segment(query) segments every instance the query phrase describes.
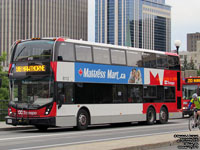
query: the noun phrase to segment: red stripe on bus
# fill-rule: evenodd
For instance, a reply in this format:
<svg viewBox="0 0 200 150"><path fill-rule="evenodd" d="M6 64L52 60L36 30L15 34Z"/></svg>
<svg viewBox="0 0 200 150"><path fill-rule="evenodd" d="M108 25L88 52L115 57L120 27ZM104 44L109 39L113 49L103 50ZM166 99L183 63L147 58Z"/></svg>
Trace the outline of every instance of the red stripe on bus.
<svg viewBox="0 0 200 150"><path fill-rule="evenodd" d="M56 82L57 80L57 62L51 62L50 64L54 74L54 78Z"/></svg>

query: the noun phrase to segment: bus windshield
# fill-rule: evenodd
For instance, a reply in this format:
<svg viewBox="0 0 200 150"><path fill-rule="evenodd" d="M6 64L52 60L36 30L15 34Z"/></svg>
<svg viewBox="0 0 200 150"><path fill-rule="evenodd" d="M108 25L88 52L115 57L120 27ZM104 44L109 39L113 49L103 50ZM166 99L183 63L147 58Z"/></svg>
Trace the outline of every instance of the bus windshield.
<svg viewBox="0 0 200 150"><path fill-rule="evenodd" d="M183 85L183 90L182 88L183 92L183 99L191 99L193 94L197 92L198 86L196 85Z"/></svg>
<svg viewBox="0 0 200 150"><path fill-rule="evenodd" d="M50 80L48 80L43 78L39 80L14 80L10 80L11 94L11 103L18 104L30 104L36 106L42 106L53 101L53 82Z"/></svg>
<svg viewBox="0 0 200 150"><path fill-rule="evenodd" d="M17 45L14 51L13 61L25 61L38 60L50 60L51 53L53 48L54 41L46 40L34 40L30 41L22 42L18 44Z"/></svg>

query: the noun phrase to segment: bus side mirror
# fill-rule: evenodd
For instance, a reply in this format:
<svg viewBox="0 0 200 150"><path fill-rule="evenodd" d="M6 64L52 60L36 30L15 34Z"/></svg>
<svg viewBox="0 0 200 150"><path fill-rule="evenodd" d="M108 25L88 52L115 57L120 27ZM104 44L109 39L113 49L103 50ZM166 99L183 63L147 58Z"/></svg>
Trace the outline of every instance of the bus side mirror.
<svg viewBox="0 0 200 150"><path fill-rule="evenodd" d="M65 99L65 95L61 94L59 97L58 104L58 109L61 108L63 103L64 103Z"/></svg>

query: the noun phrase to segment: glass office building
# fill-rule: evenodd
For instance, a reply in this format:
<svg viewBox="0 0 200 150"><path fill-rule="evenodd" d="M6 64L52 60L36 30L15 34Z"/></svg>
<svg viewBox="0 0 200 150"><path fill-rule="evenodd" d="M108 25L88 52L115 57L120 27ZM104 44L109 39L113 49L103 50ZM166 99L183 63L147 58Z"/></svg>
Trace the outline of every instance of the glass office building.
<svg viewBox="0 0 200 150"><path fill-rule="evenodd" d="M10 53L11 46L14 41L21 39L28 39L34 37L58 37L62 36L67 37L74 39L80 39L87 40L88 22L87 23L88 17L88 0L0 0L0 56L3 52L7 52L7 60L3 64L5 67L8 66L8 60Z"/></svg>
<svg viewBox="0 0 200 150"><path fill-rule="evenodd" d="M119 45L135 47L147 49L151 49L163 51L171 51L171 7L165 4L165 0L96 0L95 7L95 41L102 43L107 43Z"/></svg>

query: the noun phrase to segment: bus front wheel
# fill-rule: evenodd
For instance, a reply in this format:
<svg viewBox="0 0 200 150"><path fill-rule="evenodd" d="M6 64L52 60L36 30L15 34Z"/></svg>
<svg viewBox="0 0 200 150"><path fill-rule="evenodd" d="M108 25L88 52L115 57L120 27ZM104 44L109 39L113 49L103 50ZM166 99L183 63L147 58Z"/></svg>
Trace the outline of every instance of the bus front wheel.
<svg viewBox="0 0 200 150"><path fill-rule="evenodd" d="M78 112L77 119L77 129L80 130L86 130L88 126L89 122L89 115L86 110L82 109Z"/></svg>
<svg viewBox="0 0 200 150"><path fill-rule="evenodd" d="M147 112L147 124L149 125L153 125L155 121L156 118L155 111L152 107L150 107Z"/></svg>

